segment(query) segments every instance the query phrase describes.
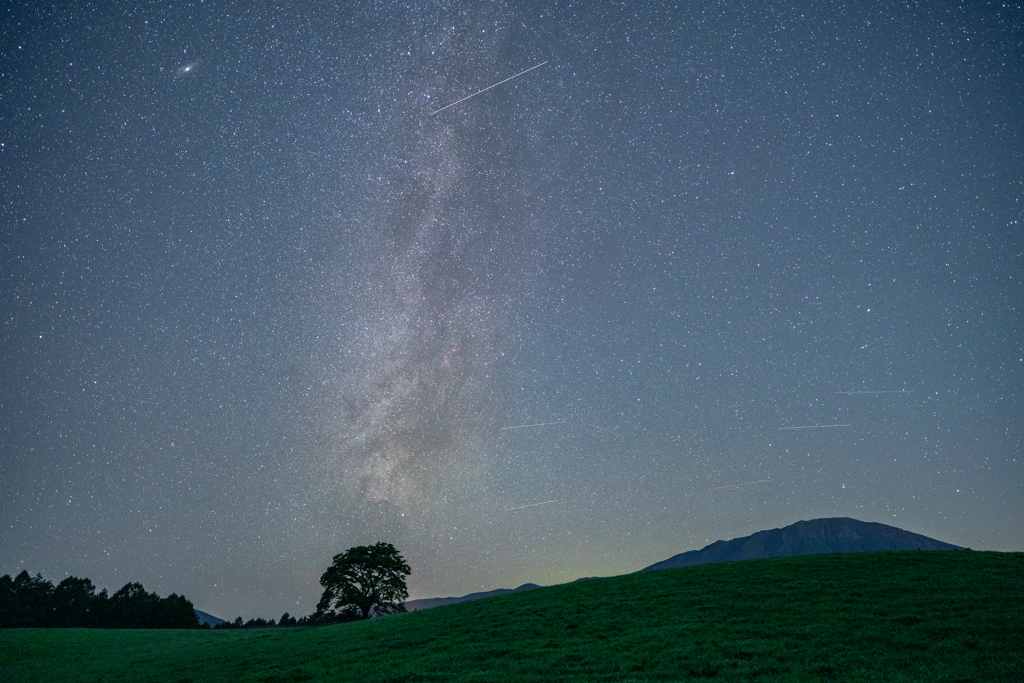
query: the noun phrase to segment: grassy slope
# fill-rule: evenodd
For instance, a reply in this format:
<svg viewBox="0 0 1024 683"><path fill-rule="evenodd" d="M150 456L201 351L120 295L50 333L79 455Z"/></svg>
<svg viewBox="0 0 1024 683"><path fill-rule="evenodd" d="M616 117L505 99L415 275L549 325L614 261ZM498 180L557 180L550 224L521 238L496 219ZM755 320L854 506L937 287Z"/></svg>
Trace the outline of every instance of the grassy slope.
<svg viewBox="0 0 1024 683"><path fill-rule="evenodd" d="M309 680L400 681L626 681L691 679L746 680L1012 681L1024 679L1024 553L914 552L810 556L708 565L602 579L486 599L360 623L315 629L274 629L239 631L149 631L12 629L0 632L0 681L302 681Z"/></svg>

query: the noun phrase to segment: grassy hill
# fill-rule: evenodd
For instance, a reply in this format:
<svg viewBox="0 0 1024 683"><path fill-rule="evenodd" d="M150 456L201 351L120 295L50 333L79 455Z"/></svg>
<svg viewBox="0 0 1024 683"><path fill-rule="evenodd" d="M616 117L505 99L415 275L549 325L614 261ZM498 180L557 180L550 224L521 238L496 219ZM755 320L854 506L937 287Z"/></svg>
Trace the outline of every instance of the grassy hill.
<svg viewBox="0 0 1024 683"><path fill-rule="evenodd" d="M573 583L362 622L322 628L231 631L149 631L8 629L0 632L0 681L165 681L169 683L212 680L279 682L336 680L373 681L643 681L680 680L1015 681L1024 679L1024 553L955 552L860 553L779 558L689 567Z"/></svg>

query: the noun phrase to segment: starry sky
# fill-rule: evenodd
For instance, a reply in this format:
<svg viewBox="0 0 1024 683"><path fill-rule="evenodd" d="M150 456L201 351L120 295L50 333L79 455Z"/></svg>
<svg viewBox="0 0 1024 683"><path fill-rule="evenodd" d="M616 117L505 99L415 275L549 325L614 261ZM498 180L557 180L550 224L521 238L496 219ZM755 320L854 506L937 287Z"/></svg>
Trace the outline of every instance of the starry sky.
<svg viewBox="0 0 1024 683"><path fill-rule="evenodd" d="M207 2L7 4L2 13L0 80L0 572L84 576L112 591L133 580L164 596L175 591L220 618L310 614L332 556L354 545L391 541L411 563L410 597L433 597L631 572L685 550L806 519L839 515L880 522L976 549L1024 550L1022 203L1024 192L1024 11L1019 3L387 2Z"/></svg>

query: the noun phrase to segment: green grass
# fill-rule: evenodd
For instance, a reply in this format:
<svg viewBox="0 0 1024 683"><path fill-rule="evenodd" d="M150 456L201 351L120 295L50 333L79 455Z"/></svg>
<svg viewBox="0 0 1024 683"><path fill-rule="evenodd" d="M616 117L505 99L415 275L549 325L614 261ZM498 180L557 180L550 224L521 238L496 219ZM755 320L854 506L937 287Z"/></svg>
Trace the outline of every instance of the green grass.
<svg viewBox="0 0 1024 683"><path fill-rule="evenodd" d="M156 681L172 683L212 680L279 682L304 681L663 681L704 679L726 681L1024 681L1024 553L950 552L905 552L808 556L711 565L622 576L551 587L364 622L322 628L210 631L9 629L0 631L0 681Z"/></svg>

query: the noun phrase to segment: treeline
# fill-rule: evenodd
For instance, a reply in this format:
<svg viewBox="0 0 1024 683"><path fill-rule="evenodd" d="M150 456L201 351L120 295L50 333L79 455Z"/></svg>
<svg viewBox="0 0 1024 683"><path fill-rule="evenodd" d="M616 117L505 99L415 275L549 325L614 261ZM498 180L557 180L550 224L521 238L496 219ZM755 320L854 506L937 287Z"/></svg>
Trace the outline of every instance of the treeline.
<svg viewBox="0 0 1024 683"><path fill-rule="evenodd" d="M251 619L247 622L243 622L241 615L232 622L225 621L214 626L215 629L269 628L280 627L302 626L313 625L310 620L310 617L303 617L296 619L285 612L279 621L272 619L268 621L262 618Z"/></svg>
<svg viewBox="0 0 1024 683"><path fill-rule="evenodd" d="M268 621L262 618L251 619L244 623L241 615L231 622L226 621L218 624L213 629L232 629L269 628L303 626L324 626L347 621L355 621L355 617L342 619L330 618L315 612L297 619L285 612L277 622L273 618Z"/></svg>
<svg viewBox="0 0 1024 683"><path fill-rule="evenodd" d="M128 583L109 597L105 588L97 594L91 580L86 578L68 577L55 586L39 574L32 578L25 570L12 579L9 575L0 576L0 628L21 627L170 628L199 628L197 616L190 601L175 594L162 599L155 593L148 593L140 583Z"/></svg>

